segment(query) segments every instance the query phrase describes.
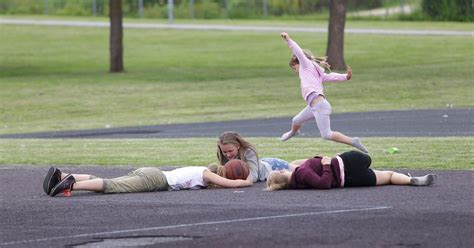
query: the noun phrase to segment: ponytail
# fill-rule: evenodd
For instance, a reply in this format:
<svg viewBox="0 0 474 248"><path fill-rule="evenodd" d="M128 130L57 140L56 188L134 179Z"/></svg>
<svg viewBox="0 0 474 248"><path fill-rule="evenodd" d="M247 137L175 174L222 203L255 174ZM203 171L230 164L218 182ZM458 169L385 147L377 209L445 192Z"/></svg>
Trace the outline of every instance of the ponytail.
<svg viewBox="0 0 474 248"><path fill-rule="evenodd" d="M330 66L327 62L327 56L317 57L314 56L311 51L307 50L303 50L303 52L307 58L317 64L330 72L331 72Z"/></svg>
<svg viewBox="0 0 474 248"><path fill-rule="evenodd" d="M310 50L303 50L304 55L310 60L314 63L326 70L328 70L330 74L331 72L330 66L327 62L327 56L319 57L315 57ZM292 67L299 63L299 61L296 55L292 55L289 62L289 66Z"/></svg>

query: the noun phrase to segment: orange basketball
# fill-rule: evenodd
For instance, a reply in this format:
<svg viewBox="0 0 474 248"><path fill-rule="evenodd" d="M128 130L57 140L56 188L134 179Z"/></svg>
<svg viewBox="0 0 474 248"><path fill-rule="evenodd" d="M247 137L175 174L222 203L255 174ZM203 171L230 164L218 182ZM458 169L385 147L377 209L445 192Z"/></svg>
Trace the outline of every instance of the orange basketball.
<svg viewBox="0 0 474 248"><path fill-rule="evenodd" d="M247 179L247 178L249 174L249 168L247 164L243 161L238 159L234 159L230 160L225 164L226 178L229 179L233 180L238 179L243 179L243 180Z"/></svg>

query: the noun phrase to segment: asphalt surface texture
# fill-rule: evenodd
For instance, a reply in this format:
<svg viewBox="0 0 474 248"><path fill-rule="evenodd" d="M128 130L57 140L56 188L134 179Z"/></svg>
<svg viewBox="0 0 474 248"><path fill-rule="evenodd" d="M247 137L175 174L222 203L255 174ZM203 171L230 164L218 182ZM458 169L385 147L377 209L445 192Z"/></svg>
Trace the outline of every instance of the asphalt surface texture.
<svg viewBox="0 0 474 248"><path fill-rule="evenodd" d="M436 184L429 187L399 186L386 186L321 190L285 190L273 192L264 191L265 183L259 182L248 188L228 189L211 189L123 194L102 194L74 190L71 197L58 196L54 198L46 195L42 189L42 183L49 166L14 166L2 165L0 169L0 247L354 247L474 247L474 193L474 170L456 171L400 170L404 173L409 172L415 177L431 172L439 175ZM440 110L402 111L338 114L332 116L333 129L342 131L350 135L369 136L473 136L473 118L471 109L446 109ZM230 130L238 131L246 137L277 137L289 128L291 117L285 118L174 125L170 125L9 135L3 135L2 138L143 138L216 137L221 131ZM106 178L121 176L136 168L132 167L68 166L59 168L66 172L91 174ZM308 123L303 128L303 137L319 137L316 126Z"/></svg>
<svg viewBox="0 0 474 248"><path fill-rule="evenodd" d="M265 184L260 182L249 188L192 190L125 194L104 194L74 191L71 197L58 196L54 198L46 195L42 189L42 181L49 167L2 166L0 170L1 198L1 247L206 247L473 247L474 241L473 231L474 223L473 199L474 171L435 171L439 177L435 185L428 187L402 186L386 186L324 190L287 190L272 192L264 191ZM124 175L135 168L63 167L64 172L86 173L108 178ZM423 175L429 171L409 171L413 175Z"/></svg>
<svg viewBox="0 0 474 248"><path fill-rule="evenodd" d="M74 191L72 197L48 197L42 190L42 181L49 167L13 166L0 166L0 247L365 247L474 247L474 224L473 197L474 171L436 171L440 178L435 185L430 187L389 186L324 190L291 190L265 193L263 181L249 188L233 189L215 189L107 195ZM430 110L332 114L332 128L351 136L370 137L381 137L385 136L404 137L474 136L472 109L446 109L442 110ZM245 137L278 137L289 128L292 117L175 125L165 125L3 135L0 138L160 138L215 137L221 132L229 130L237 131ZM411 30L345 29L349 33L374 33L392 35L453 35L472 36L472 32ZM109 178L123 175L136 168L114 167L91 167L61 168L74 173L86 173ZM1 24L81 26L108 26L103 23L87 23L62 21L14 20L0 19ZM248 30L248 27L230 26L156 25L139 24L134 26L129 24L128 28L157 28L227 30ZM265 27L250 30L275 32L285 30L304 32L326 32L326 29L293 29L286 27ZM312 122L302 128L302 137L318 137L319 133ZM414 175L421 175L431 171L409 171Z"/></svg>
<svg viewBox="0 0 474 248"><path fill-rule="evenodd" d="M461 109L446 108L438 110L416 110L348 113L336 114L331 114L331 124L332 130L339 131L349 136L370 137L432 137L455 136L474 136L474 110L469 108ZM216 137L224 131L237 131L244 137L279 137L291 127L291 117L283 117L281 118L270 118L215 122L208 122L185 124L179 124L113 128L80 130L0 135L0 138L110 138L175 138L198 137ZM305 123L301 129L301 137L321 137L314 119Z"/></svg>

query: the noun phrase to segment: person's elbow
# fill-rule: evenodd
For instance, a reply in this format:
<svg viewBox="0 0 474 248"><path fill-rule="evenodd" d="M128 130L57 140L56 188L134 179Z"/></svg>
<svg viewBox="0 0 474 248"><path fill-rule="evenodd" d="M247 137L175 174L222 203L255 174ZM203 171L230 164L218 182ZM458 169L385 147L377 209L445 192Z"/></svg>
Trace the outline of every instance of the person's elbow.
<svg viewBox="0 0 474 248"><path fill-rule="evenodd" d="M253 185L253 181L251 177L246 178L248 179L242 180L244 179L239 179L238 182L237 187L249 187Z"/></svg>
<svg viewBox="0 0 474 248"><path fill-rule="evenodd" d="M253 185L253 181L252 178L248 178L245 180L243 180L242 187L249 187Z"/></svg>

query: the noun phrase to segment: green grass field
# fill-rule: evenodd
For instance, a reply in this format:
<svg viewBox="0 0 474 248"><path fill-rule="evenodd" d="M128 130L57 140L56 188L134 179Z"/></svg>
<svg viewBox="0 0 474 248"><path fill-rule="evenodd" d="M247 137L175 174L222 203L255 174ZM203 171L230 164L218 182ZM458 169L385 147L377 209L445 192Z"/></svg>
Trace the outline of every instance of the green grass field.
<svg viewBox="0 0 474 248"><path fill-rule="evenodd" d="M149 30L127 29L124 34L126 72L121 74L108 74L108 28L59 27L0 25L0 88L0 134L126 126L195 122L295 115L304 105L299 92L299 80L287 65L290 52L277 33L267 32ZM472 75L474 43L471 36L414 36L345 34L345 60L354 70L353 80L343 83L326 84L326 93L332 104L334 113L360 111L445 108L448 103L457 108L473 107ZM213 147L215 141L211 139L171 140L0 140L0 164L92 164L175 165L208 163L214 161L214 151L193 150L192 146ZM380 138L365 139L375 157L384 164L395 166L399 162L386 160L397 157L405 160L417 155L405 149L402 153L386 158L385 145L401 142L413 151L427 151L423 161L417 157L412 165L417 168L473 168L472 157L459 155L458 151L472 152L472 137L462 138L416 138L420 142L411 143L412 139ZM304 147L325 147L324 153L336 153L347 147L315 139L302 139L288 144L269 139L256 138L255 142L262 145L261 155L282 157L290 160L319 151ZM317 54L325 54L326 38L325 34L292 33L294 39ZM407 28L408 24L393 22L377 24L355 22L346 26L373 28ZM447 31L450 25L434 23L414 24L410 27L417 29L431 25ZM452 30L472 30L473 24L453 25ZM449 161L455 161L454 165L442 166ZM432 159L444 155L446 160ZM296 152L294 146L304 146ZM99 149L103 143L108 149ZM82 147L91 147L85 153ZM443 149L442 143L451 144ZM403 162L402 167L411 165ZM307 22L299 25L312 25Z"/></svg>
<svg viewBox="0 0 474 248"><path fill-rule="evenodd" d="M216 161L216 139L208 138L191 138L187 139L146 139L64 140L8 140L0 139L0 164L19 164L72 166L77 165L124 166L157 166L170 165L174 166L191 165L207 165ZM448 169L472 169L474 165L472 154L474 143L472 138L450 137L446 138L364 138L365 143L370 149L374 168L388 168L395 169L402 168L443 170ZM351 149L345 145L319 139L301 138L295 138L288 142L281 142L275 138L247 138L251 143L255 144L261 157L278 157L289 161L308 157L319 154L330 155ZM387 149L390 145L399 148L399 153L389 154Z"/></svg>
<svg viewBox="0 0 474 248"><path fill-rule="evenodd" d="M444 30L473 31L473 24L466 22L439 22L417 21L395 21L387 20L383 21L353 20L346 20L346 28L364 28L387 29L404 30L402 29L431 30ZM249 19L175 19L174 24L204 24L227 25L258 26L277 26L300 27L312 27L327 28L327 21L321 21L327 19L327 16L322 16L311 21L306 20L280 19L253 20ZM94 22L109 22L109 19L105 17L90 17L68 16L34 15L0 15L0 18L7 19L24 19L47 20L89 21ZM167 19L141 18L128 18L124 17L124 23L168 23Z"/></svg>

